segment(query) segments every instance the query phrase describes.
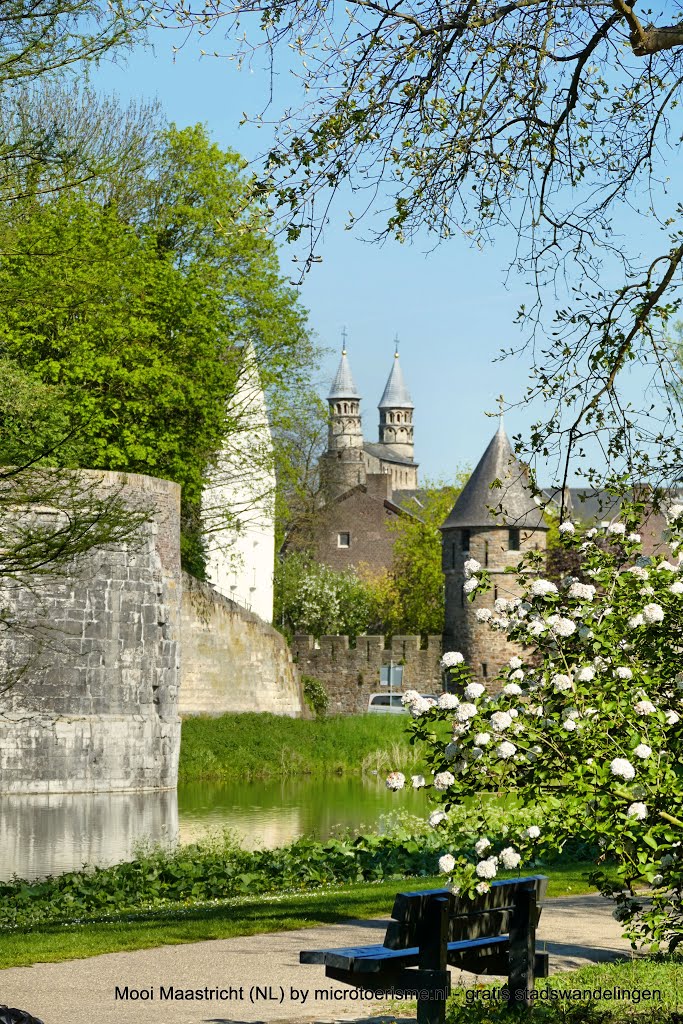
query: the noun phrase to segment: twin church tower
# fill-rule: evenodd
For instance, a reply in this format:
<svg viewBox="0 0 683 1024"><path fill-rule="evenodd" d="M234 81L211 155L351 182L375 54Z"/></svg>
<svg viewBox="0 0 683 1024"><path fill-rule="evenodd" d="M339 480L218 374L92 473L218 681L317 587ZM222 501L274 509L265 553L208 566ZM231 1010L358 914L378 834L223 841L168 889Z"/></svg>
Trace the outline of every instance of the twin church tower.
<svg viewBox="0 0 683 1024"><path fill-rule="evenodd" d="M418 465L414 460L414 429L413 420L414 406L404 380L397 350L379 406L378 443L366 442L363 437L360 407L361 399L353 380L346 350L343 348L340 363L328 396L329 412L328 447L322 458L322 476L326 499L333 500L358 485L366 485L368 475L385 474L390 476L392 490L416 491L418 486Z"/></svg>
<svg viewBox="0 0 683 1024"><path fill-rule="evenodd" d="M378 442L364 441L361 419L360 398L353 379L345 347L328 396L329 412L328 446L320 461L325 505L316 535L317 558L336 569L366 567L372 570L391 569L395 533L390 526L397 518L408 515L419 518L423 508L418 482L418 466L414 458L414 408L396 351L379 406ZM514 576L508 572L528 550L546 551L547 524L533 494L525 467L517 461L501 420L499 426L442 527L442 567L446 582L444 650L461 650L476 678L491 678L516 651L503 632L494 634L475 612L485 607L497 614L494 601L517 596ZM464 562L473 557L490 571L495 587L472 604L463 594Z"/></svg>

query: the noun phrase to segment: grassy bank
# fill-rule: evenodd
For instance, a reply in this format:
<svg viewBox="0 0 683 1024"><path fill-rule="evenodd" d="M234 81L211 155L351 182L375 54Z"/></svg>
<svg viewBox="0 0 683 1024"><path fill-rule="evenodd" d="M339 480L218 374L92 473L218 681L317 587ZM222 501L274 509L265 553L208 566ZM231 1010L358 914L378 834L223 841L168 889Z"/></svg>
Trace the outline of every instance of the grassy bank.
<svg viewBox="0 0 683 1024"><path fill-rule="evenodd" d="M531 1024L661 1024L681 1024L683 1008L683 957L652 956L613 963L590 965L574 971L559 973L538 982L535 988L538 997L530 1011L518 1017ZM510 1012L499 1004L494 985L478 985L469 991L455 990L448 1004L446 1024L505 1024L511 1020Z"/></svg>
<svg viewBox="0 0 683 1024"><path fill-rule="evenodd" d="M57 921L38 923L30 928L0 929L0 968L86 957L108 952L126 951L272 931L283 931L354 919L388 916L396 892L443 886L442 876L404 880L395 878L370 884L322 885L308 892L275 892L268 895L246 895L224 899L203 900L190 897L152 909L122 910L113 901L108 911L90 917L77 907ZM550 875L549 896L575 895L593 891L584 878L590 865L557 865L546 872Z"/></svg>
<svg viewBox="0 0 683 1024"><path fill-rule="evenodd" d="M396 769L412 769L416 757L406 738L406 720L404 716L369 715L311 720L294 719L262 713L246 714L189 718L183 721L179 773L180 782L203 780L243 780L287 777L301 775L361 774L373 770L381 773Z"/></svg>

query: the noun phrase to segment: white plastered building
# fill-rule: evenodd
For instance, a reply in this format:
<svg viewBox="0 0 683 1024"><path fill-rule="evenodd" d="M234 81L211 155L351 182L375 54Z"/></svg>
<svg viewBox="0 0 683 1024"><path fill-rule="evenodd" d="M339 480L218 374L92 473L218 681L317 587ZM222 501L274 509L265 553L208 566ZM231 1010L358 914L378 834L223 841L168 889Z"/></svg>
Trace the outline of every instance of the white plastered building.
<svg viewBox="0 0 683 1024"><path fill-rule="evenodd" d="M268 420L267 408L253 345L249 343L245 348L237 389L228 407L228 418L236 424L225 447L218 455L203 495L202 510L207 558L207 578L220 593L256 614L266 622L271 622L273 613L274 517L275 478L272 437Z"/></svg>

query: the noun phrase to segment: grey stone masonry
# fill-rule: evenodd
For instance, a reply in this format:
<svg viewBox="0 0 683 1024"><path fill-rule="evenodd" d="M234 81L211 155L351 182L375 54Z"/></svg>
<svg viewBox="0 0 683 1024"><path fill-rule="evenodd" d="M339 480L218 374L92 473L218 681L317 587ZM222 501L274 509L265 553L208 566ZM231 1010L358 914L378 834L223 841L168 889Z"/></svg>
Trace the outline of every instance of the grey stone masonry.
<svg viewBox="0 0 683 1024"><path fill-rule="evenodd" d="M103 495L117 492L129 507L149 509L150 517L131 541L96 549L80 560L66 579L46 578L39 588L18 590L2 596L24 628L20 633L15 630L0 642L0 677L7 687L0 697L0 793L32 793L140 790L171 788L176 786L180 736L178 709L181 586L179 536L180 487L174 483L134 474L80 471L85 482Z"/></svg>
<svg viewBox="0 0 683 1024"><path fill-rule="evenodd" d="M394 636L387 646L384 636L359 636L351 647L348 636L322 636L317 645L310 634L295 635L291 645L293 655L302 675L312 676L323 683L330 699L329 714L358 714L367 712L369 695L388 689L380 685L380 670L383 665L400 664L404 665L403 690L414 689L424 693L440 693L442 688L440 664L441 652L441 636L428 636L426 647L422 648L420 636Z"/></svg>

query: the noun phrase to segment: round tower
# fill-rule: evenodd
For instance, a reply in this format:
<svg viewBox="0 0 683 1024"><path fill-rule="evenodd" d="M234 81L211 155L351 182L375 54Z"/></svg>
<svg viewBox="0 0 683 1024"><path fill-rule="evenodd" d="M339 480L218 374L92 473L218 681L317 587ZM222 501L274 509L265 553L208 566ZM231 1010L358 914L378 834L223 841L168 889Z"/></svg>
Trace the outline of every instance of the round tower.
<svg viewBox="0 0 683 1024"><path fill-rule="evenodd" d="M504 572L509 567L516 566L524 553L533 550L545 552L548 528L531 490L526 471L516 458L500 418L499 428L457 500L453 509L442 527L442 566L446 583L444 642L444 651L457 650L462 653L475 678L483 682L496 676L501 667L515 654L521 654L521 647L507 640L506 632L493 630L488 624L477 620L476 612L484 607L493 611L496 598L515 598L521 594L514 576ZM470 603L462 588L465 581L464 562L473 557L491 573L493 588ZM498 480L501 486L491 487Z"/></svg>
<svg viewBox="0 0 683 1024"><path fill-rule="evenodd" d="M388 446L396 453L412 461L414 460L414 431L413 420L414 406L404 380L397 347L394 356L392 367L381 399L378 406L379 412L379 442Z"/></svg>
<svg viewBox="0 0 683 1024"><path fill-rule="evenodd" d="M366 471L363 454L363 440L360 409L360 398L353 380L345 347L341 355L341 360L327 399L329 406L328 447L322 458L323 482L326 500L332 500L355 486L366 483Z"/></svg>

